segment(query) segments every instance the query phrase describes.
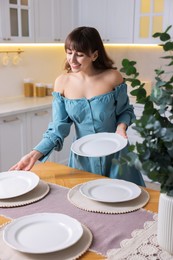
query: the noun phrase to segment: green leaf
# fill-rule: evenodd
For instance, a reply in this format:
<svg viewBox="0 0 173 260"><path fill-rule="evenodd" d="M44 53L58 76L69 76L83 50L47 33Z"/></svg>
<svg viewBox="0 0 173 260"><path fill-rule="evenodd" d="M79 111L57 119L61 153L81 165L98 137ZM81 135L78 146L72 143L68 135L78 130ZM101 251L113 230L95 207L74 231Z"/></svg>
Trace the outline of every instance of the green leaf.
<svg viewBox="0 0 173 260"><path fill-rule="evenodd" d="M161 33L157 33L159 32L155 33L151 36L155 38L162 36L161 35Z"/></svg>
<svg viewBox="0 0 173 260"><path fill-rule="evenodd" d="M141 80L135 79L132 81L131 87L132 85L132 87L139 86L141 82L139 81Z"/></svg>
<svg viewBox="0 0 173 260"><path fill-rule="evenodd" d="M171 38L169 34L165 33L162 33L160 36L160 40L163 41L167 41Z"/></svg>
<svg viewBox="0 0 173 260"><path fill-rule="evenodd" d="M131 75L136 73L136 68L134 67L129 66L126 71L127 76L128 75Z"/></svg>
<svg viewBox="0 0 173 260"><path fill-rule="evenodd" d="M172 66L173 65L173 61L171 61L168 65L168 66Z"/></svg>
<svg viewBox="0 0 173 260"><path fill-rule="evenodd" d="M135 145L129 145L128 148L129 152L133 152L135 149Z"/></svg>
<svg viewBox="0 0 173 260"><path fill-rule="evenodd" d="M166 42L163 46L164 51L169 51L173 50L173 42Z"/></svg>
<svg viewBox="0 0 173 260"><path fill-rule="evenodd" d="M129 66L130 63L128 59L123 59L122 61L122 65L125 67Z"/></svg>
<svg viewBox="0 0 173 260"><path fill-rule="evenodd" d="M155 71L158 76L162 74L164 74L165 71L160 69L155 69Z"/></svg>
<svg viewBox="0 0 173 260"><path fill-rule="evenodd" d="M165 31L166 34L170 29L172 26L171 24L170 27L169 25Z"/></svg>
<svg viewBox="0 0 173 260"><path fill-rule="evenodd" d="M133 66L136 64L136 61L130 61L130 65Z"/></svg>
<svg viewBox="0 0 173 260"><path fill-rule="evenodd" d="M153 88L151 95L151 100L154 100L155 102L159 100L161 97L162 99L163 94L163 90L160 88L157 87Z"/></svg>
<svg viewBox="0 0 173 260"><path fill-rule="evenodd" d="M173 58L172 54L171 56L164 56L160 58L164 59L173 59ZM164 71L163 72L164 74Z"/></svg>

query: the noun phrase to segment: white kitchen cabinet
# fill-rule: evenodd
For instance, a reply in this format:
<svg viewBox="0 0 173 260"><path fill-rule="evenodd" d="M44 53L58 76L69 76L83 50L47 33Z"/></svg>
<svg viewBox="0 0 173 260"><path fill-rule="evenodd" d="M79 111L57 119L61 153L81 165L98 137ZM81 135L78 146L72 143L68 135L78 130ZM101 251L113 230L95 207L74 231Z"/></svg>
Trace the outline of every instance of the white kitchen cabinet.
<svg viewBox="0 0 173 260"><path fill-rule="evenodd" d="M134 6L135 0L120 0L122 1L116 0L101 0L103 1L97 0L79 0L78 26L88 26L95 27L99 32L101 36L104 43L132 43L133 39L133 28L134 10Z"/></svg>
<svg viewBox="0 0 173 260"><path fill-rule="evenodd" d="M27 138L27 152L31 151L41 140L43 136L43 134L46 130L48 128L48 124L51 120L52 116L52 112L51 108L47 108L43 109L40 109L35 111L29 112L26 113L27 129L26 140Z"/></svg>
<svg viewBox="0 0 173 260"><path fill-rule="evenodd" d="M34 26L33 5L33 0L0 0L0 27L1 25L0 32L0 42L6 43L23 42L33 42L34 40Z"/></svg>
<svg viewBox="0 0 173 260"><path fill-rule="evenodd" d="M15 115L3 117L0 118L0 171L6 171L18 161L26 152L26 126L25 115L23 114L17 114Z"/></svg>
<svg viewBox="0 0 173 260"><path fill-rule="evenodd" d="M47 130L49 122L51 122L52 118L52 110L51 105L45 108L35 109L31 111L20 113L13 113L12 115L4 116L0 116L0 172L9 170L8 169L12 166L19 161L19 159L27 153L31 151L41 140L45 131ZM72 127L70 134L64 141L63 149L58 152L54 150L48 160L53 161L58 163L67 164L69 156L71 144L73 140L74 132L74 128Z"/></svg>
<svg viewBox="0 0 173 260"><path fill-rule="evenodd" d="M68 164L69 154L70 156L71 145L73 141L74 137L75 133L74 135L75 130L74 129L74 125L72 125L71 130L69 136L66 137L64 141L63 148L61 151L54 151L53 154L53 161L58 163L67 165Z"/></svg>
<svg viewBox="0 0 173 260"><path fill-rule="evenodd" d="M75 14L75 8L74 1L72 0L34 0L35 20L35 34L36 42L64 42L65 39L68 33L74 28Z"/></svg>
<svg viewBox="0 0 173 260"><path fill-rule="evenodd" d="M136 0L135 3L135 11L134 32L134 43L160 43L160 42L159 38L153 38L152 35L156 32L163 32L168 26L173 24L173 1L171 0ZM173 31L171 28L170 34L173 35Z"/></svg>

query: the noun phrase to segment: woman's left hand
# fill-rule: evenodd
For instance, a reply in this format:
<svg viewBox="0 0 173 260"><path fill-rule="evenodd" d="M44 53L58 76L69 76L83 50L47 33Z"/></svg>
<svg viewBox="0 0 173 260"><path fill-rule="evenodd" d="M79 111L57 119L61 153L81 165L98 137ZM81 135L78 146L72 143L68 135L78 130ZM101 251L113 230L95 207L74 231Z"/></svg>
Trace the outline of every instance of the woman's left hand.
<svg viewBox="0 0 173 260"><path fill-rule="evenodd" d="M125 138L127 138L127 132L126 134L127 125L123 123L119 123L121 124L118 124L116 131L116 133L124 137Z"/></svg>

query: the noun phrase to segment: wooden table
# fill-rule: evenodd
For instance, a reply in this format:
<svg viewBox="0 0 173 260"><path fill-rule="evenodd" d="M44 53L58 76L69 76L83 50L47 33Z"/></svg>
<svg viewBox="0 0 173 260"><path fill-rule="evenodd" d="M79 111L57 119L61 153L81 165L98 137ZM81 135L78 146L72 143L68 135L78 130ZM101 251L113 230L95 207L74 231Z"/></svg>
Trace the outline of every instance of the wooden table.
<svg viewBox="0 0 173 260"><path fill-rule="evenodd" d="M92 180L101 178L105 178L101 176L94 174L88 172L75 169L62 165L50 162L45 162L47 163L41 163L37 164L32 168L32 172L34 172L44 181L56 184L70 188L78 184ZM149 193L150 194L150 198L149 202L144 208L153 212L158 212L158 204L160 192L156 191L157 190L146 189ZM83 255L80 259L100 260L105 258L92 252L88 251ZM1 216L0 217L0 225L7 222L7 219Z"/></svg>

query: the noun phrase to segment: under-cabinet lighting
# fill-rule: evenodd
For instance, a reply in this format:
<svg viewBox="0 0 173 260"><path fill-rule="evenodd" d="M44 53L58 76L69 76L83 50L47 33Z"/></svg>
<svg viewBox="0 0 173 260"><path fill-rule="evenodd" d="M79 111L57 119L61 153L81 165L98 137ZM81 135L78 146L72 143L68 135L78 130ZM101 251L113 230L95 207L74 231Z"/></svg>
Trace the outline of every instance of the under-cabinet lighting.
<svg viewBox="0 0 173 260"><path fill-rule="evenodd" d="M115 46L120 47L160 47L160 45L158 44L115 44L108 43L104 44L106 46L117 47Z"/></svg>
<svg viewBox="0 0 173 260"><path fill-rule="evenodd" d="M22 47L28 46L31 47L44 46L51 47L64 46L64 43L9 43L11 44L0 43L0 47L11 47L9 46L15 47L13 46ZM159 44L127 44L121 43L123 44L119 43L104 43L105 46L120 47L127 47L125 46L130 47L160 47Z"/></svg>
<svg viewBox="0 0 173 260"><path fill-rule="evenodd" d="M56 46L54 47L59 46L64 46L64 43L9 43L11 44L0 43L0 47L12 47L10 46L15 47L15 46L20 47L26 47L24 46L28 47L32 47L37 46L35 47L39 46L37 47L42 46L49 46L47 47Z"/></svg>

